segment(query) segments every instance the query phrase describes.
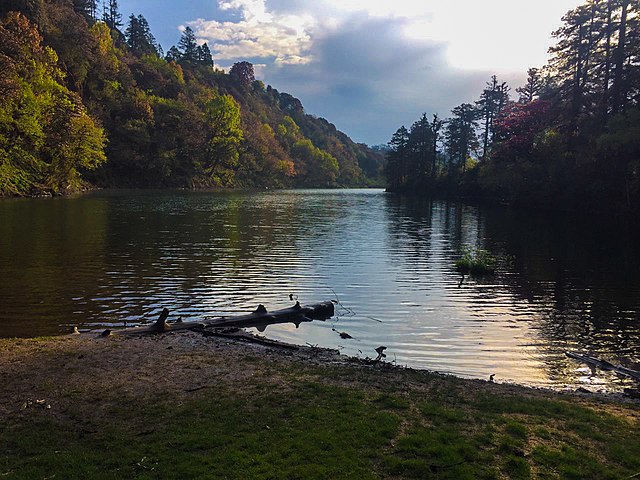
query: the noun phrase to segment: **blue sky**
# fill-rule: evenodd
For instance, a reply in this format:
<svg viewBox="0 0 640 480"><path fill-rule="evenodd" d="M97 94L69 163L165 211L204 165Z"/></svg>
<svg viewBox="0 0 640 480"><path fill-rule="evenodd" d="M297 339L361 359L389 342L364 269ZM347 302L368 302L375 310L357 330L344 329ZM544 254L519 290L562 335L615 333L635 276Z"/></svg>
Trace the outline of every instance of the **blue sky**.
<svg viewBox="0 0 640 480"><path fill-rule="evenodd" d="M248 60L255 64L257 77L281 91L287 92L301 99L308 113L326 118L357 141L372 144L386 143L400 125L409 125L424 112L445 117L459 103L475 101L492 74L511 84L513 90L523 82L528 67L541 66L546 62L548 48L552 42L550 32L560 25L560 18L567 10L581 4L581 0L442 0L195 0L179 2L164 0L120 0L120 8L125 19L132 13L144 15L165 51L179 40L181 27L192 26L201 41L207 41L218 66L227 67L238 61Z"/></svg>

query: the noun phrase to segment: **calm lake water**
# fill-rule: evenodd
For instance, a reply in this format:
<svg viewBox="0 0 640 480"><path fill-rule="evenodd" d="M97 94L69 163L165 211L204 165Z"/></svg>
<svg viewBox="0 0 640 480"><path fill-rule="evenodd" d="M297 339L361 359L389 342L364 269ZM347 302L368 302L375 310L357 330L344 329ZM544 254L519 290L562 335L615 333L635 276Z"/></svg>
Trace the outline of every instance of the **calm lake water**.
<svg viewBox="0 0 640 480"><path fill-rule="evenodd" d="M640 361L640 255L637 236L620 226L560 215L538 214L501 207L479 207L453 202L401 198L376 190L341 190L333 191L284 191L257 193L148 192L103 192L77 198L12 200L0 201L0 336L30 336L70 332L72 326L94 328L153 321L163 306L187 320L252 311L260 302L271 309L290 306L289 295L297 295L302 304L338 298L344 308L338 308L339 317L328 322L268 327L265 336L297 343L339 348L346 354L373 357L375 346L387 345L388 361L480 379L495 373L496 380L560 388L620 389L624 382L609 373L591 375L588 368L564 357L565 350L584 351L634 368ZM481 246L512 261L503 263L495 276L462 280L453 265L463 245ZM337 332L348 332L354 339L342 340Z"/></svg>

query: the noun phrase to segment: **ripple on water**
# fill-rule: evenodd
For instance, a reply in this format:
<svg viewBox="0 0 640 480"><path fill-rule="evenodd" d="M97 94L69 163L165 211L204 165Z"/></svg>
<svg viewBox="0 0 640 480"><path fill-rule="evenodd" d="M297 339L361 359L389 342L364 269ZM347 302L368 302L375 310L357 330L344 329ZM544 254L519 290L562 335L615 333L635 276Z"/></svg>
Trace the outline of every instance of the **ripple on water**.
<svg viewBox="0 0 640 480"><path fill-rule="evenodd" d="M317 344L359 356L375 356L374 347L387 345L388 361L483 379L494 373L497 379L562 388L589 384L619 389L624 383L608 374L592 375L563 355L569 349L594 352L614 362L640 362L640 287L637 242L604 228L588 228L569 218L518 214L504 208L479 208L452 202L397 198L376 190L345 190L337 191L288 191L257 193L195 193L191 192L107 193L57 201L28 200L0 203L0 319L3 336L61 333L74 324L85 328L153 321L163 306L187 320L249 312L260 302L273 309L290 306L289 294L305 303L338 298L347 309L331 321L269 327L267 336L291 342ZM452 266L462 245L480 246L514 261L500 265L496 276L475 279L459 275ZM353 335L353 341L339 338L341 330ZM583 258L591 258L596 268L583 265Z"/></svg>

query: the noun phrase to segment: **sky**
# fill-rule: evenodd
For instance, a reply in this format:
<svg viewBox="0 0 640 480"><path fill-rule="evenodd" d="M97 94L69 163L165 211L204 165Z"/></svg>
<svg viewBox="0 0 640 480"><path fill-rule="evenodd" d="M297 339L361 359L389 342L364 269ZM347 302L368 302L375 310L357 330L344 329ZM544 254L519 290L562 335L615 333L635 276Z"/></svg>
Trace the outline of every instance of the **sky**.
<svg viewBox="0 0 640 480"><path fill-rule="evenodd" d="M515 96L515 89L525 82L527 68L545 65L549 46L553 44L551 32L560 26L563 13L585 2L581 0L337 0L196 0L177 2L173 0L120 0L120 9L125 19L132 13L144 15L165 51L178 42L182 30L187 26L193 28L200 42L208 42L217 66L227 68L240 60L254 63L257 77L282 92L290 93L301 100L307 113L324 117L355 140L372 145L387 143L394 132L402 125L410 126L423 112L447 117L452 108L462 103L475 101L492 74L509 83Z"/></svg>

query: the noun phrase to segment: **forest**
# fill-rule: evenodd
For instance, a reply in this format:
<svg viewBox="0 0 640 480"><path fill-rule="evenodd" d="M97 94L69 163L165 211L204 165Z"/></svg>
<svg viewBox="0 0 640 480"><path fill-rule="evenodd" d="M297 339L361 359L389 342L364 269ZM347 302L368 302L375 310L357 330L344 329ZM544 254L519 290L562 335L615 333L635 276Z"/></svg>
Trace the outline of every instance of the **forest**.
<svg viewBox="0 0 640 480"><path fill-rule="evenodd" d="M424 114L408 128L403 126L394 133L388 145L386 173L389 191L426 195L446 195L496 200L513 204L571 209L640 212L640 3L635 0L589 0L564 15L560 28L553 33L555 44L550 48L548 65L529 69L526 84L514 89L494 76L487 83L478 99L455 107L447 119Z"/></svg>
<svg viewBox="0 0 640 480"><path fill-rule="evenodd" d="M207 43L200 44L189 26L183 32L178 44L164 53L152 34L150 26L142 14L123 19L116 0L110 0L99 9L96 0L2 0L0 8L0 196L67 194L93 187L249 188L320 187L382 185L384 155L352 140L326 120L305 113L302 102L255 79L252 63L239 61L227 72L216 67Z"/></svg>

